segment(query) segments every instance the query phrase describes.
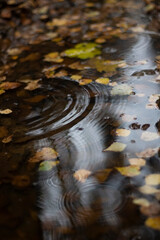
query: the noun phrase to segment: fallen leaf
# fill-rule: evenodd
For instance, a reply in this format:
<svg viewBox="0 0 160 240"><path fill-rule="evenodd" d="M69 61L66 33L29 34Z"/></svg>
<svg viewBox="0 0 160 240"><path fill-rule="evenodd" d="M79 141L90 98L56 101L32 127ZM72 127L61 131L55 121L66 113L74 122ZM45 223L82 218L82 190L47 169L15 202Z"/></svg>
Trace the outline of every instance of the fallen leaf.
<svg viewBox="0 0 160 240"><path fill-rule="evenodd" d="M37 95L35 96L24 100L27 102L36 103L37 103L41 101L47 97L43 95Z"/></svg>
<svg viewBox="0 0 160 240"><path fill-rule="evenodd" d="M2 89L0 89L0 95L1 95L6 92Z"/></svg>
<svg viewBox="0 0 160 240"><path fill-rule="evenodd" d="M0 114L8 114L12 113L12 110L10 109L3 109L5 110L0 110Z"/></svg>
<svg viewBox="0 0 160 240"><path fill-rule="evenodd" d="M147 199L143 198L137 198L139 199L134 199L133 202L134 204L147 207L151 204L150 203Z"/></svg>
<svg viewBox="0 0 160 240"><path fill-rule="evenodd" d="M40 162L46 160L56 159L58 157L58 153L53 149L49 147L45 147L43 148L34 155L34 156L29 159L29 162L34 162L32 163Z"/></svg>
<svg viewBox="0 0 160 240"><path fill-rule="evenodd" d="M49 171L50 170L55 166L59 164L59 161L43 161L45 162L41 162L39 167L38 170L41 171Z"/></svg>
<svg viewBox="0 0 160 240"><path fill-rule="evenodd" d="M156 203L158 202L153 202L148 206L141 206L140 210L143 215L151 217L155 216L159 214L160 214L160 204Z"/></svg>
<svg viewBox="0 0 160 240"><path fill-rule="evenodd" d="M0 88L2 88L4 90L8 90L18 88L21 84L17 82L4 82L0 84Z"/></svg>
<svg viewBox="0 0 160 240"><path fill-rule="evenodd" d="M39 80L30 80L30 81L24 89L27 90L32 91L42 86L39 84L39 81L42 79L37 79Z"/></svg>
<svg viewBox="0 0 160 240"><path fill-rule="evenodd" d="M50 62L54 62L59 63L63 62L63 58L60 57L59 52L52 52L47 54L46 53L44 60L45 61Z"/></svg>
<svg viewBox="0 0 160 240"><path fill-rule="evenodd" d="M126 122L130 122L137 119L138 118L134 115L132 115L122 114L121 116L123 121Z"/></svg>
<svg viewBox="0 0 160 240"><path fill-rule="evenodd" d="M132 87L126 84L121 84L114 86L112 90L111 91L111 95L131 95L133 91L132 92Z"/></svg>
<svg viewBox="0 0 160 240"><path fill-rule="evenodd" d="M141 193L146 194L152 194L159 193L160 191L160 190L157 189L153 187L148 185L144 185L144 186L138 188Z"/></svg>
<svg viewBox="0 0 160 240"><path fill-rule="evenodd" d="M132 177L136 176L140 174L140 166L127 166L125 167L116 167L116 168L121 174L125 176Z"/></svg>
<svg viewBox="0 0 160 240"><path fill-rule="evenodd" d="M94 43L80 43L78 44L74 46L76 47L66 50L65 52L65 56L73 58L77 58L76 57L81 59L85 59L92 58L95 56L100 54L101 53L100 46L98 44Z"/></svg>
<svg viewBox="0 0 160 240"><path fill-rule="evenodd" d="M156 230L160 230L160 216L156 216L158 217L152 217L148 218L145 222L145 225Z"/></svg>
<svg viewBox="0 0 160 240"><path fill-rule="evenodd" d="M23 50L24 49L18 48L11 48L13 49L9 49L7 50L8 54L12 56L21 54Z"/></svg>
<svg viewBox="0 0 160 240"><path fill-rule="evenodd" d="M143 166L147 163L146 162L144 159L140 158L131 158L128 160L131 165L142 166Z"/></svg>
<svg viewBox="0 0 160 240"><path fill-rule="evenodd" d="M29 54L29 55L25 57L20 59L20 63L21 61L22 63L28 61L35 61L39 59L40 58L40 54L38 53L33 53Z"/></svg>
<svg viewBox="0 0 160 240"><path fill-rule="evenodd" d="M130 130L124 129L116 129L115 133L116 133L117 136L121 136L126 137L130 135Z"/></svg>
<svg viewBox="0 0 160 240"><path fill-rule="evenodd" d="M159 174L153 173L155 174L151 174L147 176L146 175L145 181L147 185L159 185L160 183L160 174Z"/></svg>
<svg viewBox="0 0 160 240"><path fill-rule="evenodd" d="M132 31L136 33L140 33L144 32L144 26L142 25L143 26L138 25L138 26L131 28Z"/></svg>
<svg viewBox="0 0 160 240"><path fill-rule="evenodd" d="M142 140L147 141L152 141L158 139L160 137L158 133L154 132L152 132L146 131L142 133L141 138Z"/></svg>
<svg viewBox="0 0 160 240"><path fill-rule="evenodd" d="M114 143L109 146L109 147L104 150L105 151L121 152L126 148L126 144L125 144L118 142L114 142Z"/></svg>
<svg viewBox="0 0 160 240"><path fill-rule="evenodd" d="M137 153L136 154L137 157L141 158L145 157L143 158L148 158L153 156L158 152L159 148L149 148L141 152Z"/></svg>
<svg viewBox="0 0 160 240"><path fill-rule="evenodd" d="M98 182L102 183L103 182L107 180L105 179L107 179L109 175L112 170L113 169L102 169L104 170L100 170L95 173L94 176L98 181Z"/></svg>
<svg viewBox="0 0 160 240"><path fill-rule="evenodd" d="M85 181L89 176L91 173L92 172L85 169L80 169L76 171L73 176L76 177L74 178L83 183L84 181L85 183Z"/></svg>
<svg viewBox="0 0 160 240"><path fill-rule="evenodd" d="M10 135L10 136L3 138L2 142L6 144L7 143L11 142L12 140L13 135Z"/></svg>
<svg viewBox="0 0 160 240"><path fill-rule="evenodd" d="M81 75L72 75L71 78L73 80L78 81L83 78L82 77Z"/></svg>
<svg viewBox="0 0 160 240"><path fill-rule="evenodd" d="M109 83L110 79L109 81L109 78L99 78L95 80L96 82L101 84L105 84L105 85Z"/></svg>
<svg viewBox="0 0 160 240"><path fill-rule="evenodd" d="M92 82L92 79L82 79L79 81L79 85L86 85Z"/></svg>

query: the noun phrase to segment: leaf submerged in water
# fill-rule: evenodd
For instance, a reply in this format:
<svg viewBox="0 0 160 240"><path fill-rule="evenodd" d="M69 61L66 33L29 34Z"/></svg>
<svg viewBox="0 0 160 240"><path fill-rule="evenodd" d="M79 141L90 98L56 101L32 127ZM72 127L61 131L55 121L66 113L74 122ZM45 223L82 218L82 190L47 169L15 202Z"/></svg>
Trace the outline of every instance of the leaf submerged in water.
<svg viewBox="0 0 160 240"><path fill-rule="evenodd" d="M52 169L52 168L58 164L59 164L59 161L43 161L45 162L41 162L39 167L38 170L41 171L48 171Z"/></svg>
<svg viewBox="0 0 160 240"><path fill-rule="evenodd" d="M34 163L46 160L56 159L58 155L58 153L53 149L49 147L45 147L43 148L34 155L33 157L29 159L29 162L33 162Z"/></svg>
<svg viewBox="0 0 160 240"><path fill-rule="evenodd" d="M75 45L75 47L67 50L65 51L65 55L68 57L73 58L78 57L76 58L84 59L93 58L95 56L100 54L101 53L100 46L98 44L94 43L82 43Z"/></svg>
<svg viewBox="0 0 160 240"><path fill-rule="evenodd" d="M81 182L84 183L82 182L86 182L85 181L91 173L89 170L84 169L80 169L76 171L73 176L76 177L74 178Z"/></svg>

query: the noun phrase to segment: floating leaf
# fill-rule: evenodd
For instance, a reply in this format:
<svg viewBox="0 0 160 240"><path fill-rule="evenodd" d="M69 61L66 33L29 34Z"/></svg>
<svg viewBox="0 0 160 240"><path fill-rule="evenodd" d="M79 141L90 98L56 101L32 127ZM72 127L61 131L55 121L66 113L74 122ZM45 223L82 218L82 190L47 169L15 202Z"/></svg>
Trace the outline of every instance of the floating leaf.
<svg viewBox="0 0 160 240"><path fill-rule="evenodd" d="M109 81L109 78L99 78L95 80L96 82L101 84L105 84L105 85L109 83L110 79Z"/></svg>
<svg viewBox="0 0 160 240"><path fill-rule="evenodd" d="M121 116L123 121L126 122L130 122L137 119L138 118L134 115L132 115L122 114Z"/></svg>
<svg viewBox="0 0 160 240"><path fill-rule="evenodd" d="M72 75L71 78L73 80L78 81L83 77L80 75Z"/></svg>
<svg viewBox="0 0 160 240"><path fill-rule="evenodd" d="M159 193L160 191L160 190L157 189L148 185L144 185L144 186L138 188L141 193L146 194L152 194Z"/></svg>
<svg viewBox="0 0 160 240"><path fill-rule="evenodd" d="M38 170L41 171L48 171L52 169L52 168L58 164L59 164L59 161L43 161L45 162L41 162L39 167Z"/></svg>
<svg viewBox="0 0 160 240"><path fill-rule="evenodd" d="M130 135L130 130L124 129L116 129L116 134L117 136L121 136L126 137Z"/></svg>
<svg viewBox="0 0 160 240"><path fill-rule="evenodd" d="M144 159L140 158L131 158L128 160L131 165L142 166L143 166L147 163L146 162Z"/></svg>
<svg viewBox="0 0 160 240"><path fill-rule="evenodd" d="M109 175L112 170L113 169L102 169L104 170L100 170L95 173L94 176L98 181L102 183L103 182L107 179Z"/></svg>
<svg viewBox="0 0 160 240"><path fill-rule="evenodd" d="M79 82L80 85L86 85L92 82L92 79L81 79Z"/></svg>
<svg viewBox="0 0 160 240"><path fill-rule="evenodd" d="M160 230L160 216L156 216L158 217L152 217L148 218L145 222L145 225L156 230Z"/></svg>
<svg viewBox="0 0 160 240"><path fill-rule="evenodd" d="M63 62L63 58L60 57L58 52L50 52L52 53L47 53L49 54L45 55L44 61L50 62L54 62L59 63Z"/></svg>
<svg viewBox="0 0 160 240"><path fill-rule="evenodd" d="M84 181L85 183L85 181L89 176L91 173L91 171L84 169L80 169L76 171L73 176L79 181L83 183Z"/></svg>
<svg viewBox="0 0 160 240"><path fill-rule="evenodd" d="M29 98L25 100L26 102L37 103L41 101L47 97L44 95L36 95L36 96Z"/></svg>
<svg viewBox="0 0 160 240"><path fill-rule="evenodd" d="M144 158L142 157L146 158L154 156L157 152L158 152L159 148L149 148L141 152L135 154L137 155L137 156L141 158L141 157Z"/></svg>
<svg viewBox="0 0 160 240"><path fill-rule="evenodd" d="M4 90L8 90L18 88L21 84L17 82L4 82L0 84L0 88L2 88Z"/></svg>
<svg viewBox="0 0 160 240"><path fill-rule="evenodd" d="M132 93L132 87L126 84L121 84L114 86L112 90L111 89L111 94L114 95L131 95Z"/></svg>
<svg viewBox="0 0 160 240"><path fill-rule="evenodd" d="M97 58L95 59L91 59L89 63L89 64L92 68L96 68L98 70L96 71L103 72L103 71L106 72L115 73L117 68L118 68L120 63L122 63L122 61L117 61L105 60Z"/></svg>
<svg viewBox="0 0 160 240"><path fill-rule="evenodd" d="M156 215L160 214L160 204L156 202L151 202L149 206L141 206L140 210L142 214L148 216L152 216L152 217Z"/></svg>
<svg viewBox="0 0 160 240"><path fill-rule="evenodd" d="M121 174L125 176L132 177L136 176L140 174L140 167L138 166L128 166L124 167L116 167L116 168Z"/></svg>
<svg viewBox="0 0 160 240"><path fill-rule="evenodd" d="M156 174L151 174L147 176L146 176L145 180L146 184L151 185L159 185L160 183L160 174L158 174L154 173Z"/></svg>
<svg viewBox="0 0 160 240"><path fill-rule="evenodd" d="M2 142L6 144L7 143L11 142L12 140L13 135L10 135L10 136L3 138Z"/></svg>
<svg viewBox="0 0 160 240"><path fill-rule="evenodd" d="M146 131L142 133L141 138L142 140L147 141L152 141L158 139L160 137L158 133L154 132L152 132Z"/></svg>
<svg viewBox="0 0 160 240"><path fill-rule="evenodd" d="M12 113L12 110L10 109L6 109L4 110L0 110L0 114L7 114L5 115Z"/></svg>
<svg viewBox="0 0 160 240"><path fill-rule="evenodd" d="M135 204L142 206L148 207L150 204L150 203L147 199L143 198L137 198L139 199L134 199L133 202Z"/></svg>
<svg viewBox="0 0 160 240"><path fill-rule="evenodd" d="M6 92L2 89L0 89L0 95L1 95Z"/></svg>
<svg viewBox="0 0 160 240"><path fill-rule="evenodd" d="M104 150L105 151L121 152L126 148L126 144L125 144L118 142L114 142L114 143L109 146L109 147Z"/></svg>
<svg viewBox="0 0 160 240"><path fill-rule="evenodd" d="M24 89L31 91L32 91L42 86L39 84L40 79L37 80L30 80L30 81Z"/></svg>
<svg viewBox="0 0 160 240"><path fill-rule="evenodd" d="M55 150L49 147L45 147L43 148L34 155L33 157L29 159L29 162L33 162L34 163L39 162L44 160L48 160L55 159L57 158L58 154Z"/></svg>
<svg viewBox="0 0 160 240"><path fill-rule="evenodd" d="M21 54L23 50L22 48L11 48L13 49L9 49L7 50L8 54L12 56Z"/></svg>
<svg viewBox="0 0 160 240"><path fill-rule="evenodd" d="M82 59L93 58L95 56L100 54L101 53L100 46L98 44L94 43L82 43L75 45L75 47L67 50L65 51L65 55L72 58L75 57Z"/></svg>

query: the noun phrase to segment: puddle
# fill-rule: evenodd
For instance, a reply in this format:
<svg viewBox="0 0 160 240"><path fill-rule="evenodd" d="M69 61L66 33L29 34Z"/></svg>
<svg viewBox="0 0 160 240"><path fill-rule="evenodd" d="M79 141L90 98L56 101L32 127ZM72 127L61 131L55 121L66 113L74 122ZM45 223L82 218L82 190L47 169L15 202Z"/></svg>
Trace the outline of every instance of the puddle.
<svg viewBox="0 0 160 240"><path fill-rule="evenodd" d="M81 1L52 1L18 1L14 0L0 3L2 9L0 23L4 24L0 28L0 147L1 151L0 160L0 181L1 197L0 202L1 214L0 221L1 225L0 229L2 238L7 240L28 239L46 240L57 239L85 239L134 240L143 239L158 240L160 236L160 202L159 121L160 44L160 36L157 29L151 25L149 15L144 11L145 6L143 1L95 1L91 2Z"/></svg>

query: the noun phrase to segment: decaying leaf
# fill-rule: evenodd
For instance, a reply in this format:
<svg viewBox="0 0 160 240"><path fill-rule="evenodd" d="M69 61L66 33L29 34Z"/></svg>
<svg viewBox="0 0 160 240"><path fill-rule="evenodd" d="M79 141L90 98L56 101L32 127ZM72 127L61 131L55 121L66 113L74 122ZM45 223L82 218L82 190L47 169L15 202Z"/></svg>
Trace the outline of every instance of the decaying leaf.
<svg viewBox="0 0 160 240"><path fill-rule="evenodd" d="M59 52L52 52L47 54L46 53L44 60L45 61L50 62L54 62L59 63L63 62L63 58L60 57Z"/></svg>
<svg viewBox="0 0 160 240"><path fill-rule="evenodd" d="M74 46L76 47L67 50L65 51L65 55L68 57L74 58L78 57L76 58L84 59L93 58L95 56L100 54L101 53L100 46L98 44L94 43L80 43L76 45Z"/></svg>
<svg viewBox="0 0 160 240"><path fill-rule="evenodd" d="M151 204L150 203L147 199L143 198L136 198L138 199L134 199L133 202L134 204L147 207Z"/></svg>
<svg viewBox="0 0 160 240"><path fill-rule="evenodd" d="M49 171L50 170L55 166L59 164L59 161L44 161L40 163L38 170L41 171Z"/></svg>
<svg viewBox="0 0 160 240"><path fill-rule="evenodd" d="M46 160L56 159L58 157L58 153L53 149L49 147L45 147L43 148L34 155L34 156L29 159L29 162L34 162L32 163L40 162Z"/></svg>
<svg viewBox="0 0 160 240"><path fill-rule="evenodd" d="M121 174L125 176L132 177L136 176L140 174L140 166L127 166L125 167L116 167L116 168Z"/></svg>
<svg viewBox="0 0 160 240"><path fill-rule="evenodd" d="M38 79L36 80L30 80L26 87L24 89L31 91L32 91L42 86L39 84L39 81L42 79Z"/></svg>
<svg viewBox="0 0 160 240"><path fill-rule="evenodd" d="M3 109L5 110L0 110L0 114L5 114L6 115L12 113L12 110L10 109Z"/></svg>
<svg viewBox="0 0 160 240"><path fill-rule="evenodd" d="M91 173L91 171L84 169L80 169L76 171L73 176L74 176L74 178L83 183L84 182L85 182L87 178L88 178Z"/></svg>
<svg viewBox="0 0 160 240"><path fill-rule="evenodd" d="M95 81L98 83L107 85L109 82L110 81L109 78L97 78Z"/></svg>
<svg viewBox="0 0 160 240"><path fill-rule="evenodd" d="M133 91L132 92L132 87L126 84L119 84L115 86L114 86L112 90L111 89L111 94L114 95L131 95Z"/></svg>
<svg viewBox="0 0 160 240"><path fill-rule="evenodd" d="M145 225L156 230L160 230L160 216L155 216L157 217L150 217L145 221Z"/></svg>
<svg viewBox="0 0 160 240"><path fill-rule="evenodd" d="M109 146L109 147L104 150L105 151L121 152L126 148L126 144L125 144L118 142L114 142L114 143Z"/></svg>
<svg viewBox="0 0 160 240"><path fill-rule="evenodd" d="M136 152L137 157L141 158L145 157L144 158L152 157L153 156L158 152L159 148L149 148L141 152L137 153Z"/></svg>
<svg viewBox="0 0 160 240"><path fill-rule="evenodd" d="M143 166L147 163L146 162L144 159L140 158L131 158L128 160L131 165L142 166Z"/></svg>
<svg viewBox="0 0 160 240"><path fill-rule="evenodd" d="M41 101L47 97L44 95L37 95L32 97L24 100L26 101L26 102L37 103Z"/></svg>
<svg viewBox="0 0 160 240"><path fill-rule="evenodd" d="M3 138L2 142L6 144L7 143L11 142L12 140L13 135L10 135L10 136Z"/></svg>
<svg viewBox="0 0 160 240"><path fill-rule="evenodd" d="M4 82L0 84L0 88L4 90L8 90L18 88L21 84L17 82Z"/></svg>
<svg viewBox="0 0 160 240"><path fill-rule="evenodd" d="M138 188L141 193L146 194L152 194L159 193L160 191L160 190L157 189L153 187L148 185L143 185L145 186L142 186Z"/></svg>
<svg viewBox="0 0 160 240"><path fill-rule="evenodd" d="M142 140L147 141L152 141L158 139L160 136L158 133L154 132L152 132L146 131L142 133L141 138Z"/></svg>
<svg viewBox="0 0 160 240"><path fill-rule="evenodd" d="M124 129L116 129L116 134L117 136L121 136L126 137L130 135L130 130Z"/></svg>
<svg viewBox="0 0 160 240"><path fill-rule="evenodd" d="M149 174L151 175L146 176L145 181L147 185L159 185L160 183L160 174L156 173L158 174L155 173L153 174Z"/></svg>

